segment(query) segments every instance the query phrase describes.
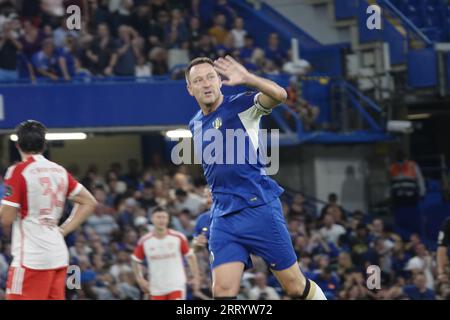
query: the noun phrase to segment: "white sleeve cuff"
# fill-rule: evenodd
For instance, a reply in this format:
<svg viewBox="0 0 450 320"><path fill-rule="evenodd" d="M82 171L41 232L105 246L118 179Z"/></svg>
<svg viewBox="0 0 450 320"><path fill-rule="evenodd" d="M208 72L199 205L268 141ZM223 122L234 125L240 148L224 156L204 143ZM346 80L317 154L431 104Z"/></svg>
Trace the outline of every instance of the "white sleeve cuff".
<svg viewBox="0 0 450 320"><path fill-rule="evenodd" d="M70 199L76 196L81 191L83 186L79 183L78 183L74 190L69 194L69 199Z"/></svg>
<svg viewBox="0 0 450 320"><path fill-rule="evenodd" d="M133 254L131 256L132 260L137 261L135 262L141 263L144 261L138 258Z"/></svg>
<svg viewBox="0 0 450 320"><path fill-rule="evenodd" d="M261 105L258 99L258 97L262 94L260 93L259 93L255 95L254 100L254 104L256 108L257 109L264 115L269 115L272 111L272 109L271 108L267 108Z"/></svg>
<svg viewBox="0 0 450 320"><path fill-rule="evenodd" d="M20 204L13 202L5 200L1 200L1 204L4 205L11 206L16 208L20 208Z"/></svg>

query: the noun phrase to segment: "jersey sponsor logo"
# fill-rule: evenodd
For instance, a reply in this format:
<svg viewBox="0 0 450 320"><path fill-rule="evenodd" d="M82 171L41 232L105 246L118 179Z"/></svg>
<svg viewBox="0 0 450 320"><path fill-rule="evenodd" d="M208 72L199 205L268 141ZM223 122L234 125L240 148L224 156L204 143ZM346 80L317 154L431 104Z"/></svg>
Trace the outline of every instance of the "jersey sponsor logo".
<svg viewBox="0 0 450 320"><path fill-rule="evenodd" d="M13 195L14 194L14 190L13 190L12 186L8 185L6 185L5 192L5 197L9 197Z"/></svg>
<svg viewBox="0 0 450 320"><path fill-rule="evenodd" d="M177 255L174 253L169 253L167 254L162 254L150 255L150 259L153 260L163 260L177 258Z"/></svg>
<svg viewBox="0 0 450 320"><path fill-rule="evenodd" d="M167 243L167 248L170 250L174 249L175 245L174 243Z"/></svg>

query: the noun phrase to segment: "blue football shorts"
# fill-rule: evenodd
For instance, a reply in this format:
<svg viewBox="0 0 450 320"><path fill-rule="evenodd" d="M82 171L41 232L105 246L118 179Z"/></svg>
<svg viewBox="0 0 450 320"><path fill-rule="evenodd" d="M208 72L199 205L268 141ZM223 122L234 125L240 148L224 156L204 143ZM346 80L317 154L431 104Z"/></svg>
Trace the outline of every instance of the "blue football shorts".
<svg viewBox="0 0 450 320"><path fill-rule="evenodd" d="M261 206L253 207L248 207L236 212L220 216L213 216L210 232L209 246L211 267L213 269L222 264L233 262L243 262L247 269L252 267L252 263L250 257L250 253L262 258L272 270L280 271L290 267L298 260L296 256L283 214L280 200L277 198L274 200Z"/></svg>

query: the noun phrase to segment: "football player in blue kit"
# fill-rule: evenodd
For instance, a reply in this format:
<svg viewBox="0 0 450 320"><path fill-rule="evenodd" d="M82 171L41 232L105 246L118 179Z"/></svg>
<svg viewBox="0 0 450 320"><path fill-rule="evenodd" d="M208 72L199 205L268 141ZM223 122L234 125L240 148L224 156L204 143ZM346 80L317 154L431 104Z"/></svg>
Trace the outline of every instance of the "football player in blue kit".
<svg viewBox="0 0 450 320"><path fill-rule="evenodd" d="M325 296L319 286L304 276L300 270L283 214L279 196L285 191L265 173L264 166L257 156L260 151L259 131L261 117L270 114L273 108L286 101L287 93L283 88L271 81L252 74L231 57L227 56L214 61L207 58L197 58L191 61L186 70L187 91L194 97L199 105L200 110L188 124L194 139L194 152L201 157L202 167L213 197L209 244L213 282L213 294L215 299L235 299L239 291L241 278L246 267L251 267L250 253L262 257L287 294L294 299L317 300L326 300ZM233 132L245 132L247 141L244 150L228 143L227 139L229 130ZM255 92L247 92L230 96L224 96L221 91L222 84L230 86L244 86L252 88ZM222 150L214 149L210 156L212 136L216 139L222 139ZM243 163L236 160L240 152L245 152ZM218 130L223 135L216 135Z"/></svg>

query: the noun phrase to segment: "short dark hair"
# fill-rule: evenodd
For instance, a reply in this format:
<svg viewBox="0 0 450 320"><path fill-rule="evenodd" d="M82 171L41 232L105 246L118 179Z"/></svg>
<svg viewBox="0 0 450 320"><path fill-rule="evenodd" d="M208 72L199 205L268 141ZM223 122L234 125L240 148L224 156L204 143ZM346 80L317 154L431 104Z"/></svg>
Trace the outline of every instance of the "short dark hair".
<svg viewBox="0 0 450 320"><path fill-rule="evenodd" d="M160 206L155 207L152 211L152 215L159 212L164 212L168 213L167 210L166 210L162 207Z"/></svg>
<svg viewBox="0 0 450 320"><path fill-rule="evenodd" d="M189 74L192 68L193 67L197 65L205 63L209 64L214 67L214 63L213 60L207 57L198 57L189 62L185 72L185 76L188 81L189 79Z"/></svg>
<svg viewBox="0 0 450 320"><path fill-rule="evenodd" d="M184 197L188 195L186 191L182 189L176 189L175 191L175 195L177 196Z"/></svg>
<svg viewBox="0 0 450 320"><path fill-rule="evenodd" d="M35 120L28 120L19 124L16 129L16 133L18 137L18 145L22 152L35 154L36 153L41 153L45 150L46 142L45 136L47 132L47 128L41 123Z"/></svg>
<svg viewBox="0 0 450 320"><path fill-rule="evenodd" d="M328 201L331 202L337 202L338 198L337 194L335 193L330 193L328 197Z"/></svg>

